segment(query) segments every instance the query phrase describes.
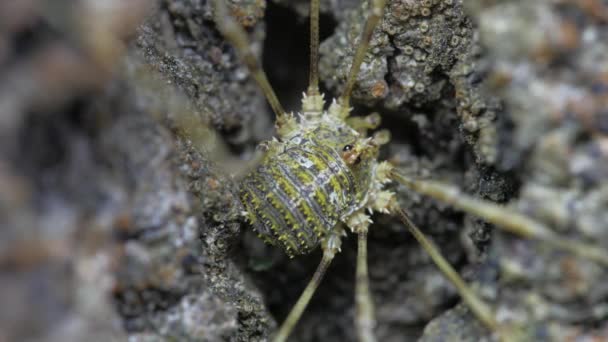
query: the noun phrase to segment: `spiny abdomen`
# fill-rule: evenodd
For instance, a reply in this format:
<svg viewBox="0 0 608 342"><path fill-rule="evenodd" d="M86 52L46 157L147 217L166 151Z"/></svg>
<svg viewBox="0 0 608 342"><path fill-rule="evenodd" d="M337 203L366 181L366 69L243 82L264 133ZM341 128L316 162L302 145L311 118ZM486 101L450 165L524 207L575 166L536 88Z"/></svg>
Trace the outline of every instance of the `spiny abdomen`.
<svg viewBox="0 0 608 342"><path fill-rule="evenodd" d="M320 242L336 225L344 213L357 202L357 185L352 173L334 149L317 144L313 138L300 138L297 144L291 144L282 153L266 159L259 167L244 178L240 190L240 198L257 233L265 242L281 245L288 255L307 254L317 246Z"/></svg>

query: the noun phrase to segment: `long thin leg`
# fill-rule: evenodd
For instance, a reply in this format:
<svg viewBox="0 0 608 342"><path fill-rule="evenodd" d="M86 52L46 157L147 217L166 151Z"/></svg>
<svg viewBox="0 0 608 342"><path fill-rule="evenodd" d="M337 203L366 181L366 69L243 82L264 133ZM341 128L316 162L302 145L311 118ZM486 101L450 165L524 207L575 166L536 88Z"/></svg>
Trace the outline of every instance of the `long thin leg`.
<svg viewBox="0 0 608 342"><path fill-rule="evenodd" d="M319 95L319 90L318 84L319 82L318 68L319 44L319 0L310 0L310 48L309 79L308 96Z"/></svg>
<svg viewBox="0 0 608 342"><path fill-rule="evenodd" d="M371 342L376 341L373 331L375 324L373 303L369 288L369 283L367 257L367 232L358 232L358 248L356 272L356 294L355 296L357 313L356 314L356 325L359 342Z"/></svg>
<svg viewBox="0 0 608 342"><path fill-rule="evenodd" d="M272 87L269 82L265 73L260 63L250 48L245 32L235 19L229 14L226 5L223 0L214 0L215 14L215 21L218 28L225 37L236 49L252 74L252 75L262 90L279 121L285 116L285 112Z"/></svg>
<svg viewBox="0 0 608 342"><path fill-rule="evenodd" d="M300 318L321 281L327 269L334 257L335 252L330 250L326 250L319 265L312 278L298 300L286 319L283 323L274 339L275 342L281 342L286 341L287 338Z"/></svg>
<svg viewBox="0 0 608 342"><path fill-rule="evenodd" d="M319 75L318 71L319 49L319 4L320 0L310 0L310 52L309 75L309 85L302 101L302 112L308 116L317 116L322 114L325 103L323 97L319 92Z"/></svg>
<svg viewBox="0 0 608 342"><path fill-rule="evenodd" d="M261 161L262 157L257 155L249 161L245 162L239 157L233 155L226 144L211 125L208 112L200 112L187 96L174 85L168 85L162 74L145 64L135 61L127 71L127 78L133 82L139 96L145 97L146 111L163 126L169 122L169 127L179 136L190 141L194 149L219 166L220 170L226 174L230 174L235 180L242 178L248 171L256 167Z"/></svg>
<svg viewBox="0 0 608 342"><path fill-rule="evenodd" d="M558 248L597 262L608 267L608 252L601 248L558 236L549 228L544 225L508 208L485 201L479 200L465 194L456 187L438 182L412 179L396 172L392 172L392 178L414 191L451 205L464 211L475 215L509 232L525 237L539 240Z"/></svg>
<svg viewBox="0 0 608 342"><path fill-rule="evenodd" d="M370 12L360 37L360 41L354 56L351 68L343 91L340 97L339 102L342 111L342 115L347 116L350 104L350 97L362 63L364 59L375 28L383 15L386 0L370 0Z"/></svg>
<svg viewBox="0 0 608 342"><path fill-rule="evenodd" d="M401 220L416 239L433 260L440 270L457 289L461 297L478 319L483 322L487 328L494 332L499 332L499 326L494 317L493 310L475 294L437 249L434 245L420 230L411 220L403 210L398 207L394 207L393 211L397 213Z"/></svg>

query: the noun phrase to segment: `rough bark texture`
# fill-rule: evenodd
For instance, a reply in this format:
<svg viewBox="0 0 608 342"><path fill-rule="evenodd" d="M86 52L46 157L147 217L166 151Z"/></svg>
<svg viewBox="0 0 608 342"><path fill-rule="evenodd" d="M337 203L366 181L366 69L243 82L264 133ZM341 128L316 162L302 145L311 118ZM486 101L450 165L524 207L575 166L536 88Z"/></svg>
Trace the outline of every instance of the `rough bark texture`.
<svg viewBox="0 0 608 342"><path fill-rule="evenodd" d="M109 1L97 8L94 2L29 0L0 3L0 301L0 341L130 340L135 341L251 341L268 339L296 300L320 259L320 253L293 260L260 242L241 218L234 190L238 185L226 174L245 168L257 145L272 136L272 116L263 97L232 49L215 29L210 3L204 0ZM380 112L393 137L383 156L411 174L455 183L474 196L510 205L567 236L601 246L608 246L608 29L608 6L600 0L540 1L389 0L352 95L356 113ZM459 270L495 308L500 320L521 326L529 340L565 340L580 337L608 338L608 272L598 265L538 243L515 237L456 210L396 186L401 204ZM455 291L396 220L378 215L369 237L369 267L378 323L376 333L380 341L492 340L490 335L459 300ZM296 111L307 80L307 1L230 0L231 12L248 31L254 53L263 57L264 65L286 108ZM293 335L293 341L354 340L354 284L356 240L349 236ZM321 79L327 99L336 96L344 83L369 3L352 0L322 1ZM215 133L223 143L209 144Z"/></svg>

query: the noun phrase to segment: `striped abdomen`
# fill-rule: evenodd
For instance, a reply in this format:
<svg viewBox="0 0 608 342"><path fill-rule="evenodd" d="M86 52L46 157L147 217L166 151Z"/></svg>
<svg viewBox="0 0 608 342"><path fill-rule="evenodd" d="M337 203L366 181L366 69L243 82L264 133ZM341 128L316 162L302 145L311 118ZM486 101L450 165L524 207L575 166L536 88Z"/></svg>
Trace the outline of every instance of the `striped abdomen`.
<svg viewBox="0 0 608 342"><path fill-rule="evenodd" d="M313 138L299 138L296 143L290 144L282 153L266 159L258 168L246 176L241 185L240 198L248 213L249 219L260 236L267 242L281 245L289 255L308 253L317 246L325 235L336 226L341 217L357 204L357 184L352 172L333 148L319 145Z"/></svg>

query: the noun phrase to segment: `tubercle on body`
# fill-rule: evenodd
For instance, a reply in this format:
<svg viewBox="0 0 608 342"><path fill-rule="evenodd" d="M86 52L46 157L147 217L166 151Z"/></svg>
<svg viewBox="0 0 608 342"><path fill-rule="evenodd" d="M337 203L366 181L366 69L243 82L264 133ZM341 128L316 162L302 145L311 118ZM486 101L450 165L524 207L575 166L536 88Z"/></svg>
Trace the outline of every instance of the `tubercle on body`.
<svg viewBox="0 0 608 342"><path fill-rule="evenodd" d="M379 147L389 141L386 135L367 136L367 130L377 127L379 123L376 114L369 120L348 120L348 113L335 100L325 112L323 95L304 95L302 101L302 111L297 118L292 114L285 114L277 123L278 137L265 144L267 148L266 155L258 167L245 176L241 183L240 198L248 219L262 240L273 245L280 245L290 257L301 254L307 254L320 245L326 252L328 248L338 251L340 244L334 241L344 235L342 224L355 233L366 232L371 222L370 214L375 211L387 213L393 201L394 193L383 189L389 178L391 167L387 162L377 162Z"/></svg>

